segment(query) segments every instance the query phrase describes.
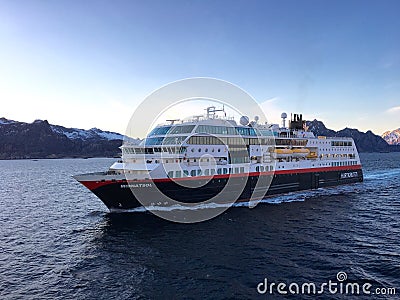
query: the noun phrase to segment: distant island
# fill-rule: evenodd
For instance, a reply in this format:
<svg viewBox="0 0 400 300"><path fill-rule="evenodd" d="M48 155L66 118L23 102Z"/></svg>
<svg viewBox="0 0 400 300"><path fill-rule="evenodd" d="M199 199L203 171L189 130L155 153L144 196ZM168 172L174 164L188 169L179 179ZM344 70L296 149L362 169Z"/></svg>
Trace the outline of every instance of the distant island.
<svg viewBox="0 0 400 300"><path fill-rule="evenodd" d="M50 158L62 158L115 157L120 155L120 148L124 136L118 133L106 131L94 128L88 130L73 128L67 128L62 126L49 124L47 120L37 120L31 123L20 122L11 120L4 118L0 118L0 159L27 159ZM391 145L380 136L376 135L369 131L365 133L355 129L346 128L340 131L336 131L326 128L322 122L317 120L307 121L310 131L317 136L338 137L353 137L359 152L396 152L400 151L400 145L395 143ZM384 134L392 141L396 141L396 132L388 132ZM133 142L139 143L141 139L134 139Z"/></svg>

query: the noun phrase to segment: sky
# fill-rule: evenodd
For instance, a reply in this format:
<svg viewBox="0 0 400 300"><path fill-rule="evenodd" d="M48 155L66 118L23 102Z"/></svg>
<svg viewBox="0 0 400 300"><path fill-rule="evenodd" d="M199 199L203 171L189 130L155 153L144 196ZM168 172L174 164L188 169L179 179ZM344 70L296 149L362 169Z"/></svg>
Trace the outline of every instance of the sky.
<svg viewBox="0 0 400 300"><path fill-rule="evenodd" d="M0 0L0 117L28 122L44 118L53 124L88 129L93 127L124 133L129 120L135 109L151 92L171 82L190 77L208 77L222 79L239 86L251 95L262 107L269 121L278 123L281 112L302 113L308 119L322 120L328 128L337 130L349 127L380 134L400 127L400 1L287 1L221 1L99 1Z"/></svg>

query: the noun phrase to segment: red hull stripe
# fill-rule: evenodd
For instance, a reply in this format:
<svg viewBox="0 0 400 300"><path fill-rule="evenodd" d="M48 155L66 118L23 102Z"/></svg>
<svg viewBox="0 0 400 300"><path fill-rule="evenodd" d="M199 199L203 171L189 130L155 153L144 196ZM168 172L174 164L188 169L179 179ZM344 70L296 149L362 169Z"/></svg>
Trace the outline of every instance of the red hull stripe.
<svg viewBox="0 0 400 300"><path fill-rule="evenodd" d="M277 170L274 172L252 172L248 174L225 174L210 176L199 176L194 179L192 177L172 178L163 178L151 180L152 179L140 180L135 180L131 182L138 183L165 182L203 179L204 180L227 178L232 177L246 177L250 176L273 175L307 173L325 172L340 171L357 170L361 170L361 165L354 165L352 166L324 167L315 168L299 169ZM126 180L106 180L104 181L80 181L84 186L91 190L93 190L106 185L117 183L126 183Z"/></svg>

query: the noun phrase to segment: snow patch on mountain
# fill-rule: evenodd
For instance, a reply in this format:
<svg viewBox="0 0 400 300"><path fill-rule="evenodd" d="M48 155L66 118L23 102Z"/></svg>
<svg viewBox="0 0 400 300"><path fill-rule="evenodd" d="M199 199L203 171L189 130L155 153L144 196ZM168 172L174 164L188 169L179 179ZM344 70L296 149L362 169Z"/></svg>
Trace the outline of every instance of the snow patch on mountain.
<svg viewBox="0 0 400 300"><path fill-rule="evenodd" d="M393 145L400 145L400 128L397 129L392 131L388 131L383 134L382 137L388 144Z"/></svg>
<svg viewBox="0 0 400 300"><path fill-rule="evenodd" d="M121 140L123 139L123 135L113 132L105 131L99 130L101 129L94 128L87 130L75 128L66 128L62 126L54 125L50 125L52 131L58 134L62 134L66 136L67 138L72 139L79 139L84 140L93 139L97 138L107 140Z"/></svg>
<svg viewBox="0 0 400 300"><path fill-rule="evenodd" d="M16 123L16 121L7 119L3 117L1 118L0 119L0 125L9 124Z"/></svg>

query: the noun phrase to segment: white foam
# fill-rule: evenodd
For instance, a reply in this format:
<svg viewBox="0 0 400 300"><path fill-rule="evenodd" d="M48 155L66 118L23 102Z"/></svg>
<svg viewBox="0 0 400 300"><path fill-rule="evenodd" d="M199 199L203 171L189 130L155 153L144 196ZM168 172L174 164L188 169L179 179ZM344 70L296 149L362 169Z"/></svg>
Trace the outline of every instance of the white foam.
<svg viewBox="0 0 400 300"><path fill-rule="evenodd" d="M381 179L390 178L394 176L400 175L400 168L395 168L393 169L382 170L371 172L367 172L364 176L364 178L368 180L371 179Z"/></svg>

